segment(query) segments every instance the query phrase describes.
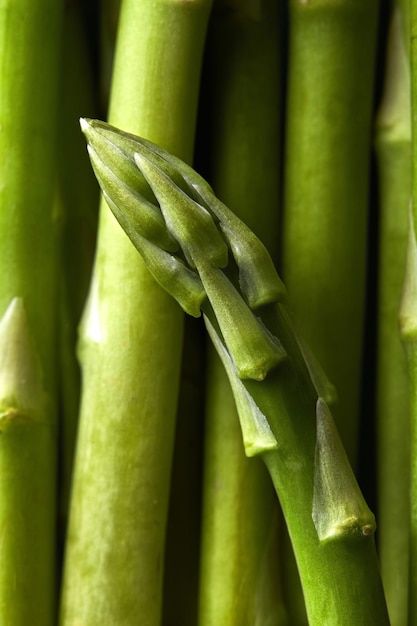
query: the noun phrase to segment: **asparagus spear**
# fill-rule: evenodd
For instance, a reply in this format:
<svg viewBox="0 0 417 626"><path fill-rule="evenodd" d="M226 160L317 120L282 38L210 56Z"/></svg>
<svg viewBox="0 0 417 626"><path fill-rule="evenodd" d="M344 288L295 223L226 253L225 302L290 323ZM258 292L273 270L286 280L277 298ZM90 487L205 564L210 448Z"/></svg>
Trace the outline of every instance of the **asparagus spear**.
<svg viewBox="0 0 417 626"><path fill-rule="evenodd" d="M0 413L1 417L0 476L0 526L1 530L0 571L0 622L11 626L28 624L51 625L55 622L56 573L55 569L56 473L57 420L56 415L56 358L57 226L53 208L55 150L62 2L49 0L0 0L0 228L2 243L0 247Z"/></svg>
<svg viewBox="0 0 417 626"><path fill-rule="evenodd" d="M409 605L408 624L412 625L417 624L417 600L415 592L417 581L417 438L417 345L416 341L417 315L416 309L417 263L416 238L417 220L417 145L416 140L417 118L417 3L413 0L410 4L410 20L409 25L411 73L411 128L412 144L411 148L412 164L412 175L411 204L409 216L407 259L403 291L400 312L400 325L401 337L406 351L410 407L410 556Z"/></svg>
<svg viewBox="0 0 417 626"><path fill-rule="evenodd" d="M129 241L103 202L101 207L97 253L87 308L82 322L79 349L84 384L64 571L61 624L65 626L85 622L91 625L116 624L123 626L140 621L148 626L159 624L161 611L162 567L182 338L182 315L179 308L154 281ZM192 150L202 48L211 3L207 0L180 1L174 0L125 0L122 4L109 119L152 137L190 160Z"/></svg>
<svg viewBox="0 0 417 626"><path fill-rule="evenodd" d="M409 451L410 431L406 360L398 329L398 317L404 273L407 242L407 214L411 191L411 133L409 60L406 53L403 15L398 4L393 8L388 43L384 91L376 121L376 146L378 161L379 203L379 239L377 401L378 433L378 508L379 516L378 549L380 557L382 575L392 626L406 626L408 617L409 526L409 476L410 462Z"/></svg>
<svg viewBox="0 0 417 626"><path fill-rule="evenodd" d="M293 545L303 586L311 626L362 624L380 626L389 624L379 571L373 536L376 521L364 501L335 428L326 400L327 386L312 358L304 353L283 302L283 288L265 248L247 227L218 200L207 183L187 165L155 145L98 122L84 120L82 124L89 146L90 158L110 207L155 276L186 310L197 316L202 307L208 331L228 374L238 407L246 454L264 459L278 493ZM136 163L142 186L144 178L149 186L145 197L129 190ZM152 205L162 221L154 229L154 216L149 217L149 197L156 197ZM114 182L115 169L126 194L122 203ZM178 244L177 252L173 251L172 237ZM228 262L228 249L233 259ZM159 242L165 237L164 248Z"/></svg>
<svg viewBox="0 0 417 626"><path fill-rule="evenodd" d="M60 140L57 204L60 215L60 248L62 269L59 290L60 407L60 474L59 497L61 525L63 531L66 523L79 409L80 389L80 371L76 356L77 329L87 293L94 253L97 224L98 195L95 180L84 158L84 146L77 139L74 127L77 123L81 110L98 111L94 91L91 52L88 48L86 26L82 18L80 3L72 3L65 8L63 34L63 57L61 79L61 116L65 121ZM78 185L73 185L72 177L76 171Z"/></svg>
<svg viewBox="0 0 417 626"><path fill-rule="evenodd" d="M320 0L316 2L293 0L289 4L289 56L284 185L282 273L290 295L291 305L298 327L337 389L339 401L334 407L334 413L344 444L353 463L356 458L364 314L371 124L373 96L375 46L378 1L374 0Z"/></svg>
<svg viewBox="0 0 417 626"><path fill-rule="evenodd" d="M216 2L214 7L206 49L206 71L203 77L203 106L202 124L206 130L203 146L210 179L222 196L256 232L266 238L276 253L278 248L280 127L280 47L279 8L276 0L258 3L239 0L235 2ZM208 350L204 481L199 625L207 625L282 624L286 618L280 576L281 563L277 539L279 524L278 507L266 469L259 460L250 460L245 457L234 399L223 367L214 349Z"/></svg>

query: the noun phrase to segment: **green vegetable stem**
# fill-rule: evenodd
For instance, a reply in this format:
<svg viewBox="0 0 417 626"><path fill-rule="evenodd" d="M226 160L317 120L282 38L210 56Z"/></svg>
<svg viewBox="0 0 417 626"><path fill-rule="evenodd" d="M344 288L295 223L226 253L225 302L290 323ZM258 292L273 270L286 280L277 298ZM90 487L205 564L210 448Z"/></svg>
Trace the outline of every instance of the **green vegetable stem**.
<svg viewBox="0 0 417 626"><path fill-rule="evenodd" d="M277 491L293 545L305 596L308 617L312 626L362 624L380 626L389 624L373 538L375 521L362 496L336 430L327 402L331 390L318 365L299 339L285 307L285 291L266 249L256 236L215 196L210 186L190 167L155 144L120 131L101 122L82 120L82 127L88 141L90 158L110 207L157 279L185 310L197 316L202 309L208 332L225 368L232 386L240 419L245 449L248 456L259 456L264 460ZM120 203L119 188L123 187L126 199ZM114 185L116 173L122 184ZM144 180L148 187L140 193ZM138 181L133 188L135 170Z"/></svg>

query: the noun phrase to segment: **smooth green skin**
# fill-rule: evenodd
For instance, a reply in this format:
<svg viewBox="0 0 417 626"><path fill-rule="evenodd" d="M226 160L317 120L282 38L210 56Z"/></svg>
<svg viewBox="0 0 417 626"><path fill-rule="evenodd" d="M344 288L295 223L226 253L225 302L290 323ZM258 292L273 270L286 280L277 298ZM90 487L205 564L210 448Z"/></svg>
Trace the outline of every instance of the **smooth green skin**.
<svg viewBox="0 0 417 626"><path fill-rule="evenodd" d="M407 337L403 337L407 352L411 415L411 442L410 495L411 501L410 524L410 545L409 624L413 626L417 625L417 600L415 592L417 581L417 347L415 339L415 330L417 326L417 310L410 309L409 315L413 332L409 333ZM411 43L410 47L411 69L411 102L412 132L412 214L413 218L411 227L414 235L414 246L417 229L417 146L416 142L417 122L417 0L411 0L410 7L410 27ZM414 282L416 282L416 268L414 264ZM416 289L413 293L415 302L416 299Z"/></svg>
<svg viewBox="0 0 417 626"><path fill-rule="evenodd" d="M183 317L177 304L153 281L137 253L107 208L102 203L97 254L88 306L82 323L79 350L84 382L76 463L65 564L60 624L66 626L84 623L94 626L143 624L154 626L160 623L163 555L181 350ZM111 98L110 121L162 144L185 159L191 159L202 49L211 2L207 0L184 1L180 0L125 0L122 6Z"/></svg>
<svg viewBox="0 0 417 626"><path fill-rule="evenodd" d="M408 618L407 624L414 626L417 622L417 600L414 593L417 583L417 456L417 426L417 296L417 247L415 233L415 224L411 210L410 215L408 234L407 259L403 291L399 315L401 336L407 357L407 368L409 388L410 414L410 541L409 553L410 559L410 566Z"/></svg>
<svg viewBox="0 0 417 626"><path fill-rule="evenodd" d="M262 624L273 626L288 624L280 590L281 577L280 549L277 541L280 518L270 480L261 459L249 459L245 457L239 420L230 386L218 357L211 348L209 355L205 442L204 493L201 578L199 602L199 622L200 626Z"/></svg>
<svg viewBox="0 0 417 626"><path fill-rule="evenodd" d="M62 278L59 285L60 325L59 349L60 355L60 408L61 412L59 510L61 529L63 533L66 522L78 420L81 382L80 368L75 351L78 335L78 325L88 291L91 269L94 256L99 192L95 178L85 154L85 142L79 130L79 118L82 113L97 111L92 72L92 61L87 43L86 32L79 4L66 5L63 33L63 67L61 75L61 88L60 101L62 128L60 139L58 186L55 211L59 212L60 221Z"/></svg>
<svg viewBox="0 0 417 626"><path fill-rule="evenodd" d="M370 141L370 128L373 99L375 36L377 21L377 0L318 0L307 2L292 0L289 6L290 14L288 91L285 152L282 275L288 290L290 303L298 329L337 389L339 398L334 414L342 439L351 459L355 464L360 383L365 287Z"/></svg>
<svg viewBox="0 0 417 626"><path fill-rule="evenodd" d="M101 66L100 73L100 84L101 104L102 110L107 110L110 94L117 31L118 21L122 0L100 0L100 62Z"/></svg>
<svg viewBox="0 0 417 626"><path fill-rule="evenodd" d="M411 131L409 62L405 52L402 16L396 8L391 25L387 54L385 88L376 121L376 134L375 139L378 169L379 201L378 322L377 372L378 466L378 550L386 597L392 626L406 626L408 621L409 535L407 522L409 515L410 432L408 383L406 357L399 333L398 320L404 275L407 243L408 213L411 191Z"/></svg>
<svg viewBox="0 0 417 626"><path fill-rule="evenodd" d="M48 626L55 623L56 574L55 570L56 394L56 225L52 208L55 173L55 125L57 106L62 4L59 0L0 0L0 228L2 243L0 247L0 317L17 295L22 298L33 348L38 355L47 402L34 408L34 413L27 419L12 419L1 438L0 455L0 526L2 535L0 554L0 623L15 626L27 625ZM19 415L19 406L5 405L3 397L0 402L0 410L15 409ZM21 382L16 380L16 394Z"/></svg>
<svg viewBox="0 0 417 626"><path fill-rule="evenodd" d="M416 570L417 560L417 456L417 430L416 426L417 420L417 343L414 337L405 340L409 381L409 393L411 416L411 441L410 445L411 449L410 486L410 499L411 503L410 510L410 566L409 571L410 575L408 591L408 619L407 624L410 626L417 624L417 601L415 597L415 591L417 583L417 574Z"/></svg>
<svg viewBox="0 0 417 626"><path fill-rule="evenodd" d="M208 178L219 196L242 219L276 252L278 243L279 169L279 128L280 120L278 2L273 0L254 8L253 2L236 2L231 13L224 10L222 2L218 3L209 30L203 91L204 104L201 122L206 130L205 156L207 160ZM200 573L199 626L251 626L256 623L273 626L285 623L285 612L280 591L280 562L277 538L279 516L268 474L259 459L249 459L245 457L240 426L234 400L222 365L214 351L209 348L207 383L201 567Z"/></svg>
<svg viewBox="0 0 417 626"><path fill-rule="evenodd" d="M201 358L205 353L205 333L200 319L186 317L185 322L182 368L171 479L170 500L167 528L164 567L163 612L162 626L196 626L198 619L199 567L200 559L202 478L204 423L205 368Z"/></svg>
<svg viewBox="0 0 417 626"><path fill-rule="evenodd" d="M46 385L55 392L54 332L56 280L56 223L52 208L56 152L55 124L57 109L59 60L60 56L61 3L54 0L40 0L34 2L0 0L0 118L0 167L2 183L0 189L0 228L7 236L3 236L0 251L0 263L3 268L0 293L0 313L4 313L12 298L17 295L23 297L44 366Z"/></svg>

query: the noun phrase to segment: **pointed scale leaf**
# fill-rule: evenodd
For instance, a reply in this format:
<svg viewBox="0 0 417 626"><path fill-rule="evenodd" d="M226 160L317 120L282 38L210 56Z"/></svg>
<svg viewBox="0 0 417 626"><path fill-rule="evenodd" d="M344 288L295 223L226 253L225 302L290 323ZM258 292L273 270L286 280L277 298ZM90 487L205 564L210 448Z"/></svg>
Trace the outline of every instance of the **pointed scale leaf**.
<svg viewBox="0 0 417 626"><path fill-rule="evenodd" d="M88 146L105 161L106 165L113 173L118 178L123 181L125 185L140 192L148 201L155 202L155 199L149 186L135 164L133 151L122 148L123 143L120 138L117 142L119 135L123 138L124 133L103 122L96 120L92 120L85 118L81 118L80 123L81 129L87 141Z"/></svg>
<svg viewBox="0 0 417 626"><path fill-rule="evenodd" d="M44 389L41 363L31 333L23 299L15 297L10 303L0 322L0 419L4 429L10 420L18 418L32 418L43 414L47 396Z"/></svg>
<svg viewBox="0 0 417 626"><path fill-rule="evenodd" d="M208 211L189 197L160 169L145 157L137 152L134 159L158 200L168 228L171 233L179 242L190 265L194 267L194 257L196 253L204 255L212 262L220 267L226 266L228 261L228 251L227 246Z"/></svg>
<svg viewBox="0 0 417 626"><path fill-rule="evenodd" d="M140 254L149 270L155 279L171 296L175 298L186 313L194 317L200 317L202 304L206 298L206 293L201 281L196 272L189 268L178 258L150 242L131 227L131 223L127 218L125 212L113 203L112 199L103 191L104 197L109 207Z"/></svg>
<svg viewBox="0 0 417 626"><path fill-rule="evenodd" d="M361 492L348 460L336 428L330 411L325 401L319 397L316 407L317 433L314 467L314 484L312 516L317 533L320 541L326 541L348 536L361 537L373 534L376 528L374 516L368 507Z"/></svg>
<svg viewBox="0 0 417 626"><path fill-rule="evenodd" d="M210 185L191 167L173 155L148 141L140 139L142 144L155 151L182 174L195 200L207 207L219 221L219 225L230 247L239 270L239 277L241 289L251 308L256 308L260 306L282 300L286 294L285 286L278 275L268 252L264 245L248 227L225 205L216 197Z"/></svg>
<svg viewBox="0 0 417 626"><path fill-rule="evenodd" d="M118 177L122 179L125 183L134 188L145 184L147 192L140 190L150 201L155 200L154 196L140 171L135 164L134 153L140 153L161 169L184 191L188 191L188 186L178 169L170 164L156 151L151 149L154 144L130 133L125 132L101 121L81 118L80 124L88 142L100 155L102 151L106 153L106 163Z"/></svg>
<svg viewBox="0 0 417 626"><path fill-rule="evenodd" d="M242 292L251 308L256 308L262 305L282 300L285 295L285 288L276 271L269 254L263 244L245 224L216 197L211 187L195 170L180 159L169 153L159 146L149 141L124 132L97 120L82 120L82 128L91 146L97 146L97 151L106 149L106 163L124 182L133 186L138 174L132 170L134 154L138 154L145 158L187 195L197 201L201 210L203 205L215 216L230 247L239 270L239 276ZM220 254L217 264L221 267L225 266L224 257ZM126 163L120 157L123 153ZM112 158L111 163L107 161L107 157Z"/></svg>
<svg viewBox="0 0 417 626"><path fill-rule="evenodd" d="M204 256L196 257L197 269L217 320L227 348L235 365L239 377L243 379L263 380L271 369L278 365L287 355L279 340L271 335L260 319L258 319L229 280L221 270L210 263Z"/></svg>
<svg viewBox="0 0 417 626"><path fill-rule="evenodd" d="M158 207L153 204L126 184L114 174L113 170L107 166L92 147L88 146L89 155L97 180L106 197L111 199L113 208L117 210L119 223L121 214L125 215L124 228L129 230L130 239L134 232L166 250L176 251L179 246L175 239L169 234L162 214Z"/></svg>
<svg viewBox="0 0 417 626"><path fill-rule="evenodd" d="M261 411L239 377L233 362L219 335L210 321L208 317L204 314L204 320L208 333L215 348L222 362L229 379L235 401L241 427L243 440L246 456L252 457L277 448L278 444L265 415Z"/></svg>

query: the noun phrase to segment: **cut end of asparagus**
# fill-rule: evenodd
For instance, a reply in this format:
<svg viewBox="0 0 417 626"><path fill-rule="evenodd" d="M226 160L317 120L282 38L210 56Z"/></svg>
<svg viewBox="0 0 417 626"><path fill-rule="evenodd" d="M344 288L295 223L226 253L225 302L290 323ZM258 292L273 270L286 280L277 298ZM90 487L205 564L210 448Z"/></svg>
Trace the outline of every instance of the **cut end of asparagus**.
<svg viewBox="0 0 417 626"><path fill-rule="evenodd" d="M330 411L325 401L319 397L316 407L317 431L314 470L314 483L312 517L320 541L324 542L347 537L366 537L373 534L376 528L375 517L368 507L358 485L341 442Z"/></svg>

